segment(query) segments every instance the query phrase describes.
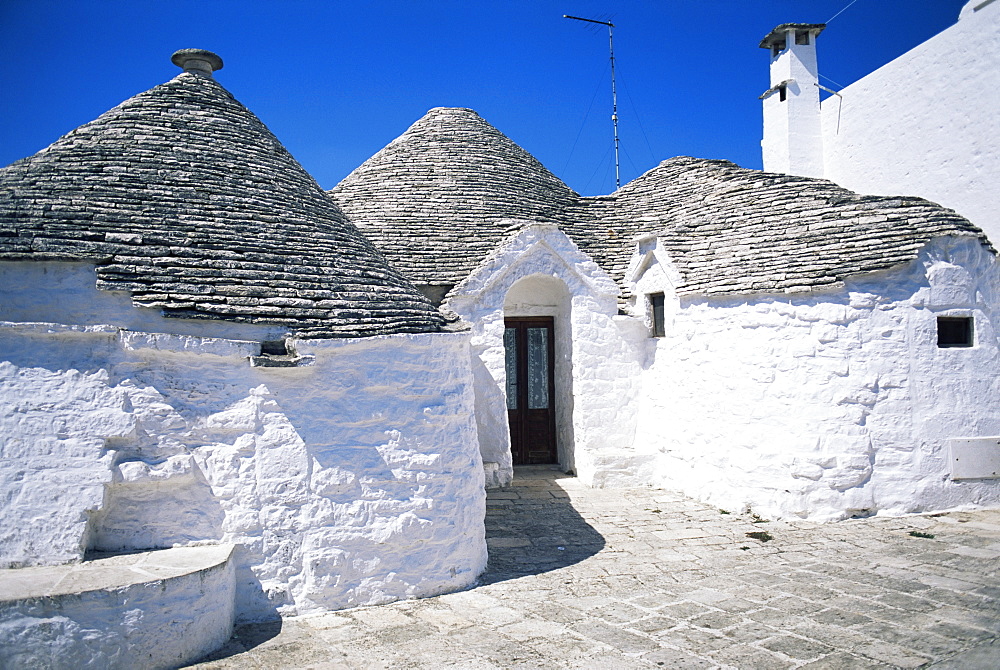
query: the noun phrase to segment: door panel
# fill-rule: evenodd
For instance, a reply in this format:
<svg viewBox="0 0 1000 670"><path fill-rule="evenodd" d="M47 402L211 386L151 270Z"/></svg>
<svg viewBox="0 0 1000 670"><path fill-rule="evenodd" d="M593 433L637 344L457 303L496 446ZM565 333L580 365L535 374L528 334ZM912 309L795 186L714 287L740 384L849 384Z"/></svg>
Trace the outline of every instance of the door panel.
<svg viewBox="0 0 1000 670"><path fill-rule="evenodd" d="M504 339L506 359L508 417L510 428L513 464L540 464L558 462L555 435L555 418L553 402L554 358L553 319L549 317L506 318Z"/></svg>

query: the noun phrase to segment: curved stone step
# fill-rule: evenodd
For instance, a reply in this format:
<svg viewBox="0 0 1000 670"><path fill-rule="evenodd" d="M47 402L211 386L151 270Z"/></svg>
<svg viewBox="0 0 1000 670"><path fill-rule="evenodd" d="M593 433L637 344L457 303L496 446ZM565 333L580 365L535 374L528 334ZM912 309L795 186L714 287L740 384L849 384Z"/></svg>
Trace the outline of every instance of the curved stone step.
<svg viewBox="0 0 1000 670"><path fill-rule="evenodd" d="M232 561L233 544L166 549L97 559L69 565L0 570L0 668L69 668L92 667L115 668L170 668L192 661L222 645L233 634L235 577Z"/></svg>

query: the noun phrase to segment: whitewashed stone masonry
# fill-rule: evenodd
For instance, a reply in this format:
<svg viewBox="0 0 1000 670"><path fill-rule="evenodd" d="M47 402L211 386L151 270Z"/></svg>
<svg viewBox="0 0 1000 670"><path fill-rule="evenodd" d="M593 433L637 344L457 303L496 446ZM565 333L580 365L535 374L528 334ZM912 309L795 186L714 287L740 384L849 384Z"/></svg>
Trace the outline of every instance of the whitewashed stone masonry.
<svg viewBox="0 0 1000 670"><path fill-rule="evenodd" d="M0 667L7 669L42 668L49 670L76 670L80 668L165 670L182 667L201 658L225 643L233 634L235 575L231 558L233 546L223 545L187 547L103 558L82 564L0 571Z"/></svg>
<svg viewBox="0 0 1000 670"><path fill-rule="evenodd" d="M680 490L733 511L751 509L765 516L833 519L882 513L897 514L1000 503L1000 487L996 479L951 480L947 444L948 438L1000 435L1000 363L995 326L1000 295L1000 275L993 255L973 237L945 237L930 242L913 262L891 270L851 278L839 289L783 296L673 297L667 258L644 264L637 291L659 289L667 293L667 336L650 340L648 367L643 374L636 443L650 445L655 453L651 483ZM975 323L975 347L937 348L936 319L939 315L973 316Z"/></svg>
<svg viewBox="0 0 1000 670"><path fill-rule="evenodd" d="M759 45L771 51L770 76L770 87L762 96L764 123L762 145L764 170L814 177L823 177L823 149L820 120L820 103L819 74L816 49L816 38L825 29L825 24L784 24L775 28Z"/></svg>
<svg viewBox="0 0 1000 670"><path fill-rule="evenodd" d="M86 549L123 550L165 547L208 541L236 543L237 613L242 621L442 593L470 585L485 566L483 475L476 434L467 333L401 334L358 339L289 341L304 365L280 368L251 367L247 357L259 352L259 341L128 331L96 324L19 323L6 320L0 327L0 427L5 434L0 470L4 498L0 561L5 567L78 561Z"/></svg>

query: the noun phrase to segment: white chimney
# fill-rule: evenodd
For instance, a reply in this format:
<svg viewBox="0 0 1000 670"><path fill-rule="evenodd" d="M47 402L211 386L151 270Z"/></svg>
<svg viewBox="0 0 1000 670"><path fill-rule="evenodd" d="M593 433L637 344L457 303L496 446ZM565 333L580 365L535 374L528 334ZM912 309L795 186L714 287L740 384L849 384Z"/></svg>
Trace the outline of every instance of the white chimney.
<svg viewBox="0 0 1000 670"><path fill-rule="evenodd" d="M768 49L771 55L770 72L770 88L762 94L764 125L762 148L764 170L811 177L823 177L823 155L817 61L815 43L826 24L789 24L780 25L770 32L758 46Z"/></svg>

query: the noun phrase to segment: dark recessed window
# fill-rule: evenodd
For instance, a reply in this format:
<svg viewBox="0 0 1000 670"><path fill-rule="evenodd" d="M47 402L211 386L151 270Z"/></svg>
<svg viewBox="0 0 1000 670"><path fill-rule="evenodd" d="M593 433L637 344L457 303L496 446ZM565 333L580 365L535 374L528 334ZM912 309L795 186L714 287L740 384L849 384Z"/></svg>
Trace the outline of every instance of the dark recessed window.
<svg viewBox="0 0 1000 670"><path fill-rule="evenodd" d="M942 316L937 318L938 347L944 348L951 347L972 347L974 338L973 317L948 317Z"/></svg>
<svg viewBox="0 0 1000 670"><path fill-rule="evenodd" d="M277 341L265 341L261 343L261 355L280 356L285 356L289 354L286 344L286 340L279 340Z"/></svg>
<svg viewBox="0 0 1000 670"><path fill-rule="evenodd" d="M664 302L664 294L659 293L657 294L651 294L648 296L652 312L652 337L665 337Z"/></svg>
<svg viewBox="0 0 1000 670"><path fill-rule="evenodd" d="M784 41L779 41L781 42L776 42L772 44L772 57L775 58L779 56L781 52L785 50L786 45Z"/></svg>
<svg viewBox="0 0 1000 670"><path fill-rule="evenodd" d="M809 45L809 31L800 30L795 32L795 45Z"/></svg>
<svg viewBox="0 0 1000 670"><path fill-rule="evenodd" d="M787 86L786 84L780 84L778 87L779 101L783 102L786 101L787 96L786 92Z"/></svg>

